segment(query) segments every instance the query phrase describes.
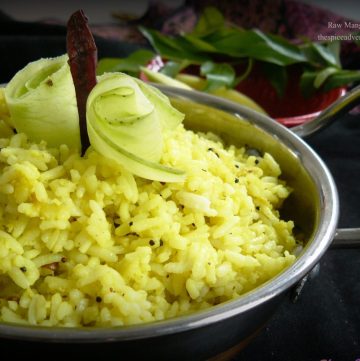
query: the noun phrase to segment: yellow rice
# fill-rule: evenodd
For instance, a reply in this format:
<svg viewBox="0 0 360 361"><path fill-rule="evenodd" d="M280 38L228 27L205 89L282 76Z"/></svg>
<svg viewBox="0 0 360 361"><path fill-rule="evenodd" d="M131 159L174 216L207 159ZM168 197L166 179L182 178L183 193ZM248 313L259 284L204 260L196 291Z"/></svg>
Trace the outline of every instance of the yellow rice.
<svg viewBox="0 0 360 361"><path fill-rule="evenodd" d="M25 134L13 134L4 122L0 121L0 321L51 326L93 326L126 325L159 320L193 312L237 297L271 278L293 262L296 242L292 234L293 222L280 220L278 209L291 190L279 178L281 169L269 153L262 157L248 156L243 148L225 147L217 137L211 134L196 134L181 127L166 136L162 163L186 171L187 177L184 183L163 183L135 177L114 162L106 159L90 148L83 159L64 145L57 149L48 149L45 143L33 144L28 141Z"/></svg>

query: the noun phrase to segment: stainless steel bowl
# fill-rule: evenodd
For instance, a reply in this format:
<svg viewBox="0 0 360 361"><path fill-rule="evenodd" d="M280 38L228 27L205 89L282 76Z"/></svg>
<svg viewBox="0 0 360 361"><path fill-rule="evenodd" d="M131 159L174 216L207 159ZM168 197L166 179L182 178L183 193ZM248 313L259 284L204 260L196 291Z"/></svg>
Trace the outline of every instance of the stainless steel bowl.
<svg viewBox="0 0 360 361"><path fill-rule="evenodd" d="M0 337L25 340L65 343L86 343L89 350L90 343L111 343L124 358L141 359L151 347L157 359L204 359L224 351L247 339L262 326L273 313L285 293L314 267L331 243L334 237L339 214L339 204L337 191L332 176L324 163L314 151L300 138L291 131L268 117L228 101L202 93L166 87L158 87L169 96L175 106L186 114L185 126L196 131L212 131L221 136L226 142L241 146L246 145L261 152L267 151L272 154L279 163L283 172L282 177L294 190L282 208L282 217L293 219L308 239L306 245L294 264L274 278L239 298L190 315L153 323L124 327L102 328L51 328L0 324Z"/></svg>

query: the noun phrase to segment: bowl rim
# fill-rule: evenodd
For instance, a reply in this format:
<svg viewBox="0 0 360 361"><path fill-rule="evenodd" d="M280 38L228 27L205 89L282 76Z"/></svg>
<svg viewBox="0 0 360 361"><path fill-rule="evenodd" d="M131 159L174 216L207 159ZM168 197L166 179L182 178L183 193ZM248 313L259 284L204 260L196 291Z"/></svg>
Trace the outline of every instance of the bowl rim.
<svg viewBox="0 0 360 361"><path fill-rule="evenodd" d="M317 263L330 245L335 233L339 215L339 202L337 190L334 180L328 168L319 156L309 145L290 130L273 119L248 108L224 99L200 92L153 84L168 96L183 99L217 108L234 115L239 118L244 118L250 123L261 128L292 151L299 159L315 183L320 200L320 212L318 225L313 238L298 257L294 263L279 274L268 281L236 299L193 313L165 320L129 326L105 327L78 327L74 328L37 326L13 324L0 322L0 337L5 338L35 341L79 343L88 343L126 341L157 337L186 331L207 326L253 309L283 293L308 273Z"/></svg>

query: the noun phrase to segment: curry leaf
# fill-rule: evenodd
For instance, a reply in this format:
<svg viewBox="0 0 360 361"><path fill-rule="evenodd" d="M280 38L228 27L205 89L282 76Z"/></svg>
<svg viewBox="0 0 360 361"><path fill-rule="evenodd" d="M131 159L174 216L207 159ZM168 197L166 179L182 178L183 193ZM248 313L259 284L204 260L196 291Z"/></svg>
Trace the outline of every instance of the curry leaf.
<svg viewBox="0 0 360 361"><path fill-rule="evenodd" d="M338 69L333 67L328 67L318 72L314 79L313 85L316 89L320 88L323 84L330 76L338 71Z"/></svg>
<svg viewBox="0 0 360 361"><path fill-rule="evenodd" d="M206 41L211 44L221 53L230 55L234 57L250 57L257 60L265 61L279 65L289 65L295 63L307 61L305 57L301 51L296 46L285 40L280 40L280 38L275 36L266 35L258 30L246 30L235 28L229 29L222 29L205 38Z"/></svg>
<svg viewBox="0 0 360 361"><path fill-rule="evenodd" d="M314 43L307 39L303 39L304 43L297 45L280 36L265 33L259 30L246 30L225 22L223 15L215 7L205 8L193 32L172 37L164 35L157 31L144 28L139 28L159 54L166 59L180 63L185 59L190 64L202 64L202 73L207 79L207 89L223 86L235 86L248 72L242 75L237 74L237 79L232 65L236 65L245 61L252 65L252 62L260 62L263 66L264 73L279 94L283 93L287 80L286 75L288 66L296 64L304 69L300 81L300 86L303 94L309 96L317 89L328 89L359 80L359 71L342 71L339 57L340 47L340 41L325 43ZM173 77L179 70L178 65L169 63L163 72Z"/></svg>
<svg viewBox="0 0 360 361"><path fill-rule="evenodd" d="M329 65L338 66L337 62L337 58L331 50L324 44L316 43L312 43L312 46L326 62Z"/></svg>
<svg viewBox="0 0 360 361"><path fill-rule="evenodd" d="M198 49L198 50L206 52L216 52L216 48L211 44L202 39L196 37L192 35L184 35L183 38L186 41L190 44Z"/></svg>
<svg viewBox="0 0 360 361"><path fill-rule="evenodd" d="M341 67L339 56L340 47L340 43L336 41L332 42L328 44L322 43L313 43L309 41L304 44L301 47L308 61L315 65Z"/></svg>
<svg viewBox="0 0 360 361"><path fill-rule="evenodd" d="M335 74L331 75L324 85L323 90L326 91L337 87L342 86L356 82L360 82L360 71L352 70L338 70Z"/></svg>
<svg viewBox="0 0 360 361"><path fill-rule="evenodd" d="M175 77L181 70L185 68L192 63L190 61L185 60L181 62L171 61L166 62L162 68L161 67L160 72L170 77Z"/></svg>
<svg viewBox="0 0 360 361"><path fill-rule="evenodd" d="M160 54L165 58L169 59L178 60L188 59L196 62L200 62L208 60L208 57L203 55L186 46L184 41L179 37L175 38L161 34L161 33L155 30L148 29L144 27L139 28L142 33L148 40L156 51Z"/></svg>
<svg viewBox="0 0 360 361"><path fill-rule="evenodd" d="M333 55L333 57L337 66L337 67L341 68L340 53L341 44L340 41L333 41L327 44L328 49Z"/></svg>
<svg viewBox="0 0 360 361"><path fill-rule="evenodd" d="M258 30L252 30L262 39L263 39L266 45L275 52L277 52L287 58L292 62L303 62L307 60L302 53L298 48L298 47L292 44L287 40L276 35L266 34Z"/></svg>
<svg viewBox="0 0 360 361"><path fill-rule="evenodd" d="M286 68L274 64L268 63L262 63L262 70L271 84L275 89L279 97L283 97L285 92L285 90L287 83L288 78L287 77L287 73Z"/></svg>
<svg viewBox="0 0 360 361"><path fill-rule="evenodd" d="M212 32L217 29L223 27L225 22L224 17L215 7L209 7L205 8L196 25L194 31L193 29L192 35L198 36L202 36Z"/></svg>
<svg viewBox="0 0 360 361"><path fill-rule="evenodd" d="M138 75L140 68L140 66L144 66L154 57L154 53L151 51L142 49L137 51L136 51L125 58L105 58L101 59L98 63L97 70L97 75L100 75L106 72L125 72L132 75Z"/></svg>
<svg viewBox="0 0 360 361"><path fill-rule="evenodd" d="M307 69L305 69L301 76L300 81L300 89L302 94L305 98L309 98L310 97L314 94L315 90L314 86L314 81L317 75L317 72L313 70Z"/></svg>
<svg viewBox="0 0 360 361"><path fill-rule="evenodd" d="M336 71L332 71L326 78L323 82L321 89L325 92L338 87L351 84L360 81L360 71L352 70L348 70L336 69ZM317 71L306 69L301 77L300 86L302 93L305 97L311 96L314 92L316 90L314 86L315 80L319 75L319 71Z"/></svg>
<svg viewBox="0 0 360 361"><path fill-rule="evenodd" d="M235 79L235 71L231 65L224 63L216 63L209 61L202 64L200 69L201 75L206 76L207 84L204 90L207 91L211 91L224 86L229 88L233 86Z"/></svg>

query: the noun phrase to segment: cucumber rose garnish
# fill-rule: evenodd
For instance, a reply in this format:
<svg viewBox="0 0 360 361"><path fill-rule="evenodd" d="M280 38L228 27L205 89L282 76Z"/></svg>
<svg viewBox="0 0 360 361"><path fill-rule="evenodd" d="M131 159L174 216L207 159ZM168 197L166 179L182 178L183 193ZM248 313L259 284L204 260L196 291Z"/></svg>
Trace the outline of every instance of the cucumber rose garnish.
<svg viewBox="0 0 360 361"><path fill-rule="evenodd" d="M169 182L181 182L186 178L183 171L160 164L163 150L163 133L174 129L182 122L184 115L172 107L168 98L155 88L137 79L121 73L104 74L101 78L96 79L97 50L83 11L79 10L72 15L68 21L67 42L67 55L51 59L43 59L29 64L15 75L6 88L5 95L12 121L17 131L26 133L30 140L37 142L45 140L50 147L57 147L64 144L81 149L84 155L89 145L105 157L115 161L134 174L147 179Z"/></svg>
<svg viewBox="0 0 360 361"><path fill-rule="evenodd" d="M26 133L29 139L35 142L39 142L45 140L50 147L57 147L62 144L66 144L72 148L80 148L80 143L79 120L74 86L69 67L67 54L53 59L43 59L30 63L16 74L5 88L5 97L12 123L18 132Z"/></svg>
<svg viewBox="0 0 360 361"><path fill-rule="evenodd" d="M106 74L100 78L98 83L90 93L87 102L87 127L91 145L101 154L118 162L134 174L147 179L171 182L184 181L184 172L160 164L159 161L161 157L163 148L163 132L173 129L182 122L184 115L173 108L168 99L161 92L137 79L121 73Z"/></svg>

